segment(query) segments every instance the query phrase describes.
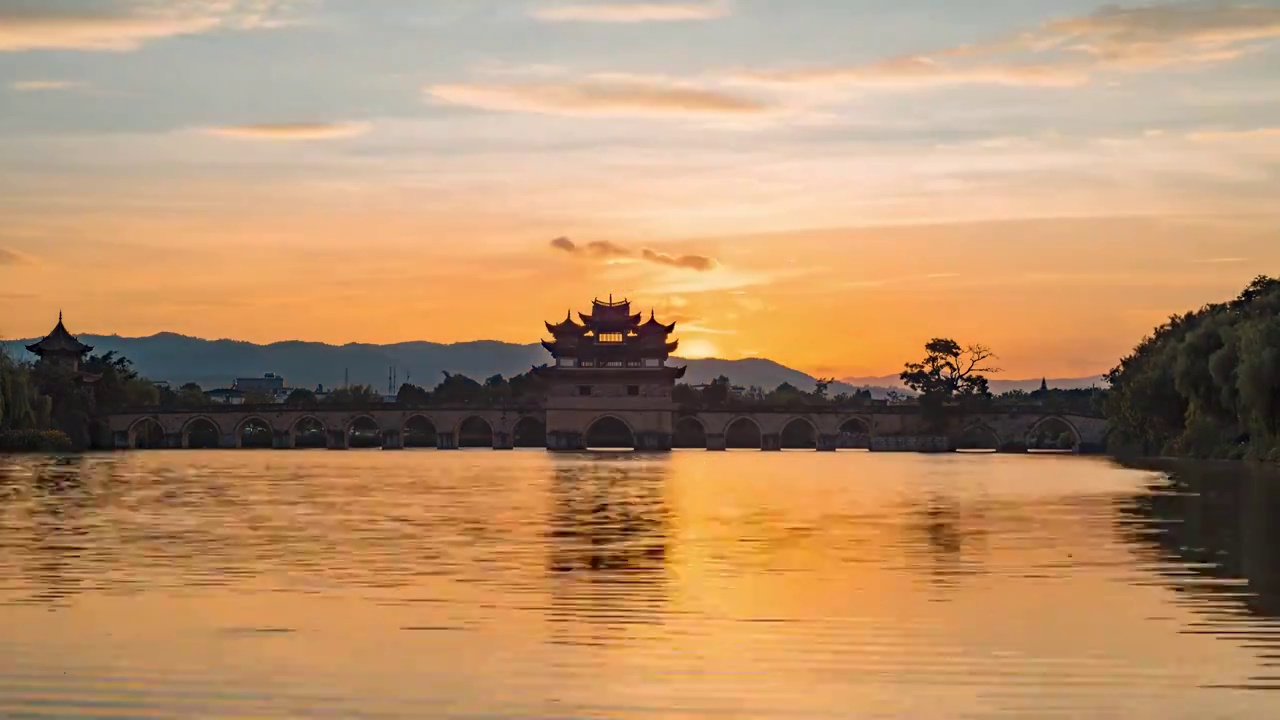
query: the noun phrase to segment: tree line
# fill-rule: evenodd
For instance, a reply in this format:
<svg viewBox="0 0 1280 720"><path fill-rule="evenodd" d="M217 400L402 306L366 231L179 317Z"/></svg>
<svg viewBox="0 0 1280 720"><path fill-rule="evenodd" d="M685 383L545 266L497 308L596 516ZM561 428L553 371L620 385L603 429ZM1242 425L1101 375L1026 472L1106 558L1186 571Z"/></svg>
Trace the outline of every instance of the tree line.
<svg viewBox="0 0 1280 720"><path fill-rule="evenodd" d="M1104 410L1111 424L1112 448L1128 452L1210 458L1252 458L1280 461L1280 279L1259 275L1232 301L1206 305L1194 312L1173 315L1145 338L1106 375L1110 387Z"/></svg>
<svg viewBox="0 0 1280 720"><path fill-rule="evenodd" d="M109 430L97 419L103 415L129 407L156 406L160 399L159 388L136 372L131 361L113 352L90 356L81 363L80 372L98 377L91 383L79 382L75 374L58 367L19 362L0 349L0 449L42 451L78 450L110 446Z"/></svg>

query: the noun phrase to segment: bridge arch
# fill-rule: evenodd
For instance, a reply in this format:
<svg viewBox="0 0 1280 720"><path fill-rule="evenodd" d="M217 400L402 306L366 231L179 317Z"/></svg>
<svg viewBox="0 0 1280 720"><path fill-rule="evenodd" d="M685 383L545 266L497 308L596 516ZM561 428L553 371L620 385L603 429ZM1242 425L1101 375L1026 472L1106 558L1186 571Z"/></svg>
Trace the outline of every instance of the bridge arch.
<svg viewBox="0 0 1280 720"><path fill-rule="evenodd" d="M221 447L222 432L220 426L210 417L201 415L191 418L184 423L180 432L182 447L188 449L212 449Z"/></svg>
<svg viewBox="0 0 1280 720"><path fill-rule="evenodd" d="M546 422L532 415L525 415L518 420L513 427L512 434L513 445L517 448L546 448Z"/></svg>
<svg viewBox="0 0 1280 720"><path fill-rule="evenodd" d="M700 448L704 449L708 447L706 426L700 419L694 416L684 416L677 419L674 427L673 438L673 448L688 449Z"/></svg>
<svg viewBox="0 0 1280 720"><path fill-rule="evenodd" d="M368 414L361 414L351 418L347 423L345 429L348 447L353 448L378 448L382 446L382 429L376 418Z"/></svg>
<svg viewBox="0 0 1280 720"><path fill-rule="evenodd" d="M816 425L809 419L802 417L793 417L784 425L779 437L780 447L784 449L817 449L817 443L818 433Z"/></svg>
<svg viewBox="0 0 1280 720"><path fill-rule="evenodd" d="M148 416L137 419L131 424L127 432L129 447L135 449L158 449L166 447L166 435L162 426L156 418Z"/></svg>
<svg viewBox="0 0 1280 720"><path fill-rule="evenodd" d="M839 428L839 436L838 447L842 449L871 449L872 423L866 418L859 416L844 418Z"/></svg>
<svg viewBox="0 0 1280 720"><path fill-rule="evenodd" d="M760 426L753 418L744 415L735 418L726 425L725 434L725 445L727 449L761 449L761 438L762 434Z"/></svg>
<svg viewBox="0 0 1280 720"><path fill-rule="evenodd" d="M273 448L274 429L270 421L258 415L250 415L243 418L237 423L234 434L237 448Z"/></svg>
<svg viewBox="0 0 1280 720"><path fill-rule="evenodd" d="M288 431L292 439L292 445L296 448L323 448L327 446L327 428L323 421L314 415L307 414L299 417L293 421Z"/></svg>
<svg viewBox="0 0 1280 720"><path fill-rule="evenodd" d="M438 446L438 432L434 422L426 415L419 413L415 413L406 418L401 429L404 446L408 448L434 448Z"/></svg>
<svg viewBox="0 0 1280 720"><path fill-rule="evenodd" d="M1083 442L1081 432L1072 422L1061 416L1055 415L1041 418L1028 429L1026 437L1026 445L1027 449L1052 450L1078 450Z"/></svg>
<svg viewBox="0 0 1280 720"><path fill-rule="evenodd" d="M461 420L456 428L457 448L493 448L493 428L489 421L478 415L472 415Z"/></svg>
<svg viewBox="0 0 1280 720"><path fill-rule="evenodd" d="M966 451L999 451L1004 445L998 432L984 423L973 423L966 427L957 438L956 449Z"/></svg>
<svg viewBox="0 0 1280 720"><path fill-rule="evenodd" d="M603 415L594 419L588 426L584 438L584 444L589 449L636 449L636 443L635 434L630 424L615 415Z"/></svg>

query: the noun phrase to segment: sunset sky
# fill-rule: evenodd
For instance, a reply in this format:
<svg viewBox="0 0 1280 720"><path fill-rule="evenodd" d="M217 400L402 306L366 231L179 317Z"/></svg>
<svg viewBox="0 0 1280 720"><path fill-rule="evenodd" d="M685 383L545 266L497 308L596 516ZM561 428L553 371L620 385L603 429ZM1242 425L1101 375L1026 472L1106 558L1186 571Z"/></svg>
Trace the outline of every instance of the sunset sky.
<svg viewBox="0 0 1280 720"><path fill-rule="evenodd" d="M536 343L548 321L612 293L681 323L678 334L690 355L765 356L815 374L845 376L895 373L932 335L991 345L1008 377L1077 376L1102 372L1167 315L1233 296L1254 275L1280 271L1280 2L1176 2L1118 6L1083 0L685 0L0 0L0 338L41 335L63 309L72 332L144 335L166 330L210 338L352 342L499 340Z"/></svg>

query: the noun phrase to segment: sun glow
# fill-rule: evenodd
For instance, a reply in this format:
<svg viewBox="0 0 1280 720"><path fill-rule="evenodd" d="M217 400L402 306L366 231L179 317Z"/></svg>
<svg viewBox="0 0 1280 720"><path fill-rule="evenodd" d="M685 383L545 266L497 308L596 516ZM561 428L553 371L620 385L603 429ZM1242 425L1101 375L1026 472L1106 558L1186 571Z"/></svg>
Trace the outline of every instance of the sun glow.
<svg viewBox="0 0 1280 720"><path fill-rule="evenodd" d="M690 340L681 340L679 350L679 356L689 359L699 359L715 357L718 355L719 351L715 344L710 341L702 339L694 339Z"/></svg>

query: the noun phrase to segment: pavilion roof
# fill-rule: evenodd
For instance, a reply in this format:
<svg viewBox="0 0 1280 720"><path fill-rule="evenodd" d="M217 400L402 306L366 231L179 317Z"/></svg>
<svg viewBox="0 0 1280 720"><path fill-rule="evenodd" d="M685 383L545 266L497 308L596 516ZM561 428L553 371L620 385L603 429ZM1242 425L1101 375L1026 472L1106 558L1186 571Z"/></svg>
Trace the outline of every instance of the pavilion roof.
<svg viewBox="0 0 1280 720"><path fill-rule="evenodd" d="M69 333L64 326L61 313L58 322L54 329L39 342L27 346L27 350L39 356L51 353L73 354L82 355L93 350L93 347L79 342L77 338Z"/></svg>

